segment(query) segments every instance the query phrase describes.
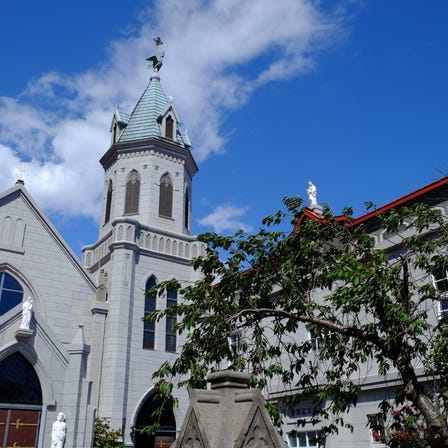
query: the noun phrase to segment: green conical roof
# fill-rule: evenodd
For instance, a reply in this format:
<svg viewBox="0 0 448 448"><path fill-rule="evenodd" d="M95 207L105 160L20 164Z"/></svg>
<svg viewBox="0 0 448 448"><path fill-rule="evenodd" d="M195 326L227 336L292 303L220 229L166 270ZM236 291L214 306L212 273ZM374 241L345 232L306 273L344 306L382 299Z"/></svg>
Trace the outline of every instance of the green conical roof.
<svg viewBox="0 0 448 448"><path fill-rule="evenodd" d="M159 76L152 76L147 87L137 103L130 117L124 130L120 136L118 142L126 142L151 138L156 138L161 137L161 128L159 120L160 116L165 113L170 104L166 95L161 86ZM178 131L176 137L177 143L184 147L190 147L188 136L182 134Z"/></svg>

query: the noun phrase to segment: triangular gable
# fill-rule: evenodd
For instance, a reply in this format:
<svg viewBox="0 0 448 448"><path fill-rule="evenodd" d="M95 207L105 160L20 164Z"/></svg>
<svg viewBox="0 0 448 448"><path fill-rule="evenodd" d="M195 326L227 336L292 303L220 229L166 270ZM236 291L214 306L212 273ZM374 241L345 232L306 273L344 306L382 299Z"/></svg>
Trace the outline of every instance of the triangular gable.
<svg viewBox="0 0 448 448"><path fill-rule="evenodd" d="M207 438L205 431L202 429L194 408L190 407L184 420L181 431L173 447L176 448L190 447L201 448L211 448L210 444Z"/></svg>
<svg viewBox="0 0 448 448"><path fill-rule="evenodd" d="M283 440L278 433L273 424L265 407L260 405L261 400L257 400L248 414L248 417L242 428L242 430L234 446L236 448L284 448L285 444Z"/></svg>
<svg viewBox="0 0 448 448"><path fill-rule="evenodd" d="M173 114L177 124L181 123L178 115L175 109L173 104L170 102L169 102L166 107L164 111L159 115L158 120L160 121L171 113Z"/></svg>
<svg viewBox="0 0 448 448"><path fill-rule="evenodd" d="M108 132L112 132L115 125L116 123L119 127L119 129L123 129L127 124L129 120L130 116L127 114L118 110L118 109L115 105L114 110L114 112L112 118L110 127Z"/></svg>
<svg viewBox="0 0 448 448"><path fill-rule="evenodd" d="M37 221L49 235L54 242L58 247L63 255L84 280L93 293L96 291L96 285L88 272L84 268L76 256L50 221L46 215L35 202L22 183L17 185L1 194L0 195L0 207L15 201L22 201ZM0 250L8 250L10 249L0 246ZM2 224L0 221L0 233L2 228Z"/></svg>

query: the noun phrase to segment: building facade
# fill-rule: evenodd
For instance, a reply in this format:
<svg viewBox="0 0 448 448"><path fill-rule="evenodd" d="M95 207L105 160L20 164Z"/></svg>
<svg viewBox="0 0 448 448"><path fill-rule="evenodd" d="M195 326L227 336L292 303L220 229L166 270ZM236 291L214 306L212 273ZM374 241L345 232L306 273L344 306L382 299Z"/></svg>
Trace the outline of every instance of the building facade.
<svg viewBox="0 0 448 448"><path fill-rule="evenodd" d="M144 292L158 282L176 277L185 285L200 278L190 264L191 259L201 254L205 248L190 233L192 182L198 168L191 154L189 137L180 131L178 115L161 87L159 75L154 74L131 115L114 110L111 128L111 145L100 161L104 169L104 199L98 242L83 249L83 261L79 261L20 182L0 196L0 446L50 446L52 426L59 412L65 413L67 428L65 448L91 446L95 416L106 418L112 427L123 430L127 446L169 446L179 429L188 404L186 392L178 392L179 408L163 416L160 431L151 437L140 432L141 428L150 423L152 411L160 406L155 398L152 374L164 361L173 359L182 341L173 329L176 319L168 318L155 323L144 322L143 317L154 309L169 306L182 299L174 289L159 297L147 297ZM28 296L32 298L31 320L25 329L22 324Z"/></svg>
<svg viewBox="0 0 448 448"><path fill-rule="evenodd" d="M154 394L153 372L165 361L174 359L183 339L173 330L175 318L166 318L155 323L144 322L142 317L156 309L162 309L182 300L177 290L169 290L161 297L150 297L145 292L160 281L176 278L185 286L201 278L191 265L191 260L204 252L204 247L191 233L191 206L193 179L198 169L190 150L189 136L181 132L179 118L172 102L164 93L159 76L155 72L131 114L114 109L111 127L111 145L100 160L104 173L102 213L97 242L84 248L82 262L78 260L21 182L0 195L0 446L50 447L53 422L61 411L65 414L67 426L65 448L91 447L95 417L106 418L112 428L122 429L127 447L164 448L170 446L181 426L188 407L187 391L175 391L180 406L173 412L164 412L160 429L155 436L144 435L140 430L151 422L151 413L161 406ZM355 428L327 438L326 448L345 447L369 448L382 446L367 427L369 416L375 415L380 401L393 395L394 378L384 379L372 368L363 379L363 390L357 405L346 419ZM304 404L300 408L284 411L283 433L289 447L316 448L314 437L319 428L310 423L296 430L296 418L306 418L312 409ZM444 178L384 207L389 208L418 201L426 202L448 214L448 180ZM375 215L365 215L357 220L368 225L378 247L394 247L394 239L375 226ZM441 304L439 315L448 314L447 300ZM265 398L281 402L281 397L274 392ZM309 338L305 328L298 338Z"/></svg>
<svg viewBox="0 0 448 448"><path fill-rule="evenodd" d="M282 398L285 393L283 385L278 383L271 385L271 390L267 395L272 402L277 402L283 414L283 423L282 430L289 447L302 448L386 448L385 437L387 429L391 422L383 422L379 415L380 403L385 400L393 402L398 388L402 386L403 381L397 369L391 368L386 375L382 374L376 362L370 359L360 364L355 376L351 378L361 389L356 405L343 415L345 423L351 425L352 430L340 426L338 432L326 436L325 443L318 443L317 437L323 424L328 424L332 421L323 421L321 425L313 423L313 397L306 398L293 409L282 408ZM438 180L355 219L350 222L351 226L363 226L368 234L372 237L375 247L386 252L390 262L404 254L403 238L415 235L415 230L400 226L399 231L389 232L383 228L378 216L385 212L419 204L424 204L438 211L444 217L448 217L448 176ZM435 327L441 320L448 323L448 272L446 268L435 271L431 274L420 272L414 272L414 279L422 284L430 284L437 292L437 300L431 300L420 306L426 311L429 325ZM310 332L305 324L294 334L297 341L310 341L312 348L310 356L318 355L320 337L327 337ZM435 386L428 377L428 371L422 360L417 360L414 365L416 378L430 390ZM306 219L322 222L321 207L310 207L306 209L297 223L295 229ZM432 239L436 233L437 227L431 226L418 235L423 239ZM382 426L383 431L373 431L369 425L371 421L381 422L378 426ZM318 293L312 298L318 301L325 295L323 291L320 298ZM305 424L297 427L298 418ZM369 319L365 314L360 319ZM290 390L286 393L293 393L298 391Z"/></svg>

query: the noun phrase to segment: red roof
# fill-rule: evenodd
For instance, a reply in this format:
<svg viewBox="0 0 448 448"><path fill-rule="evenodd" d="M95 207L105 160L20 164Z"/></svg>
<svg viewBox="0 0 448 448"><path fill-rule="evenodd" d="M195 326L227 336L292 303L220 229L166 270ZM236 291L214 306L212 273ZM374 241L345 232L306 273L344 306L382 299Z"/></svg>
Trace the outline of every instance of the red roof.
<svg viewBox="0 0 448 448"><path fill-rule="evenodd" d="M366 221L376 216L381 213L389 210L395 208L399 207L407 203L412 201L419 202L415 200L424 195L444 185L448 185L448 176L447 176L402 197L355 219L354 218L353 225L356 225Z"/></svg>
<svg viewBox="0 0 448 448"><path fill-rule="evenodd" d="M379 214L410 202L418 202L418 198L422 197L438 188L448 184L448 175L436 181L417 190L378 208L357 218L351 219L344 216L338 216L334 218L338 221L342 221L346 220L350 222L350 224L354 226L365 222L375 217ZM310 219L322 222L326 222L327 220L321 213L317 213L308 207L305 208L303 213L295 225L293 231L294 232L299 228L304 219Z"/></svg>

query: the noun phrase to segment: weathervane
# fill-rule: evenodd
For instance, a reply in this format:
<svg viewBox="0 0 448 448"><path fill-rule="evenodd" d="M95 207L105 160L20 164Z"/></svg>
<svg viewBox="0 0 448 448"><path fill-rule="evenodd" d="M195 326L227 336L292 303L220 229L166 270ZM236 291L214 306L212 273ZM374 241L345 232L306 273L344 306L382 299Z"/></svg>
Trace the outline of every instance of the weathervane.
<svg viewBox="0 0 448 448"><path fill-rule="evenodd" d="M146 59L147 60L150 67L152 67L154 72L157 73L161 69L164 56L164 51L160 52L160 48L163 44L162 40L161 40L160 36L158 36L153 39L155 43L155 52L156 54Z"/></svg>

